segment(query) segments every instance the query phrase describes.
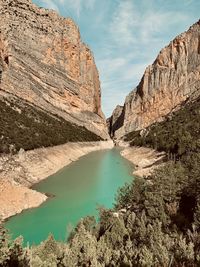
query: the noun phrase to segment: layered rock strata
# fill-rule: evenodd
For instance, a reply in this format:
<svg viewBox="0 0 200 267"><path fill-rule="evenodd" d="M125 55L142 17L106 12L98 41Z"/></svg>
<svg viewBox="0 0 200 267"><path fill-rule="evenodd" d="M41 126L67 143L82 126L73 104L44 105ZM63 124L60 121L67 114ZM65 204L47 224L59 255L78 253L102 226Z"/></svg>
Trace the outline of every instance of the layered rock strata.
<svg viewBox="0 0 200 267"><path fill-rule="evenodd" d="M87 45L82 42L79 30L75 23L69 18L60 17L55 11L37 7L29 0L0 0L0 13L1 17L0 28L0 97L5 99L14 96L22 100L35 105L51 114L56 114L62 117L67 121L81 125L105 139L108 138L107 128L105 119L101 109L101 94L99 77L92 52Z"/></svg>
<svg viewBox="0 0 200 267"><path fill-rule="evenodd" d="M147 67L143 76L138 86L127 96L123 107L123 111L119 114L118 119L115 118L114 124L111 122L111 132L115 132L115 137L119 138L132 131L143 129L155 122L160 121L168 114L174 110L179 108L179 105L189 98L196 98L200 93L200 20L188 29L189 30L176 37L168 46L161 50L153 64ZM123 123L122 121L122 112L123 114Z"/></svg>

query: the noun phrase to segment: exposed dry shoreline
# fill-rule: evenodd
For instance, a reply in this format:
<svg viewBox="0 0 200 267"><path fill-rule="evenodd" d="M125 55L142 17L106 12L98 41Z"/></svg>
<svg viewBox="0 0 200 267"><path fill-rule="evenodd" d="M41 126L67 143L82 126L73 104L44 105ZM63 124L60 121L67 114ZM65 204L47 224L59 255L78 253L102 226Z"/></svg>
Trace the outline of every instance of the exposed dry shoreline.
<svg viewBox="0 0 200 267"><path fill-rule="evenodd" d="M25 152L21 151L16 155L12 156L8 155L0 158L0 218L5 219L21 212L26 209L36 207L40 205L47 200L47 196L29 188L33 185L53 174L65 166L69 165L70 163L91 152L100 150L113 148L113 141L100 141L102 142L69 143L53 147L37 149ZM143 147L127 147L127 144L118 144L125 147L120 153L125 158L132 162L136 166L132 174L142 177L150 175L154 169L161 165L165 156L165 152L158 152L152 149Z"/></svg>
<svg viewBox="0 0 200 267"><path fill-rule="evenodd" d="M153 171L154 170L163 164L163 161L165 157L166 156L164 152L159 152L155 150L149 148L143 147L127 147L121 151L121 155L125 158L132 162L135 166L135 171L134 169L133 174L140 177L144 177L150 175Z"/></svg>
<svg viewBox="0 0 200 267"><path fill-rule="evenodd" d="M34 184L46 178L72 162L77 160L82 156L94 151L105 149L109 149L113 147L113 141L101 141L99 142L69 143L53 147L37 149L25 152L21 150L17 155L11 156L5 156L0 158L0 216L3 220L7 218L23 211L24 209L36 207L43 203L47 198L47 196L29 188Z"/></svg>

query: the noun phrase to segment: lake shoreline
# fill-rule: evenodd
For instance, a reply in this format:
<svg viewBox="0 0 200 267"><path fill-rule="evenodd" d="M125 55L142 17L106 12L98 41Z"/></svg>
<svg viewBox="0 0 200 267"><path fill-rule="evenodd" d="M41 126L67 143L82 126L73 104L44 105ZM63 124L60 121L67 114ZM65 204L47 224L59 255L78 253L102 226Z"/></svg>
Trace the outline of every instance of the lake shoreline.
<svg viewBox="0 0 200 267"><path fill-rule="evenodd" d="M71 163L78 160L81 157L91 152L106 149L111 149L115 146L112 141L102 141L98 142L69 143L53 147L41 148L29 151L21 151L16 155L9 156L9 155L0 158L0 206L1 206L0 213L1 220L7 220L11 217L16 215L27 209L36 208L49 199L48 192L41 193L36 191L32 187L41 181L47 178ZM118 144L121 149L120 154L134 165L134 169L132 174L141 177L147 177L157 168L162 165L165 157L166 156L164 152L158 152L152 149L144 147L129 147L128 144Z"/></svg>
<svg viewBox="0 0 200 267"><path fill-rule="evenodd" d="M133 175L140 177L147 177L152 174L155 169L163 165L164 159L165 161L166 156L165 152L159 152L153 149L145 147L137 147L135 146L131 147L126 144L124 149L120 152L122 156L134 164L135 168L134 167Z"/></svg>
<svg viewBox="0 0 200 267"><path fill-rule="evenodd" d="M46 195L31 189L32 186L52 175L64 167L77 160L81 157L91 152L106 149L111 149L114 145L111 139L110 141L88 142L69 143L53 147L41 148L25 152L21 150L17 155L7 155L0 158L0 216L2 220L8 219L8 218L20 213L24 210L37 207L39 206L49 198Z"/></svg>

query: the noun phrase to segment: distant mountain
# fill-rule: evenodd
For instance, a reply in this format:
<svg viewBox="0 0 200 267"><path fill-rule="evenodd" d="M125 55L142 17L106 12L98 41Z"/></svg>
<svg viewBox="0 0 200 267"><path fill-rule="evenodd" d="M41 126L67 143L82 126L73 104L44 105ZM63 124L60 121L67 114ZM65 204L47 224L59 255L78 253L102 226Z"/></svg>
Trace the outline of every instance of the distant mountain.
<svg viewBox="0 0 200 267"><path fill-rule="evenodd" d="M0 7L1 20L0 25L0 102L1 110L16 114L13 119L6 120L1 113L1 127L16 131L22 138L31 132L25 130L32 127L30 124L28 128L24 120L37 124L40 129L38 131L33 127L35 134L31 137L37 136L37 140L45 137L40 137L42 130L46 131L46 136L51 135L56 135L56 129L51 128L58 126L58 120L60 125L65 125L63 130L65 136L59 139L63 142L71 140L96 140L108 138L107 128L105 119L101 109L101 95L99 77L92 52L81 40L79 29L71 19L60 17L55 11L37 7L29 0L8 0L4 1L0 0ZM71 133L76 128L78 129L73 138L66 135L66 126ZM8 130L7 132L8 136L4 136L4 132L0 131L1 143L5 138L12 139ZM15 116L18 120L20 113L22 121L15 121ZM84 127L85 136L81 136L83 128L78 127ZM79 137L77 137L80 129L82 129ZM58 127L60 132L62 132L62 127ZM47 126L51 120L51 127ZM88 134L89 138L84 137ZM48 142L52 144L56 142Z"/></svg>
<svg viewBox="0 0 200 267"><path fill-rule="evenodd" d="M118 121L116 117L116 111L113 112L115 119L113 125L112 121L112 115L110 122L111 122L110 131L117 139L133 131L144 129L153 123L163 120L165 116L171 112L180 108L180 105L189 99L196 99L200 94L200 20L188 29L189 30L176 37L168 46L161 50L153 64L147 67L143 76L138 86L127 96L123 107L119 113L118 111Z"/></svg>

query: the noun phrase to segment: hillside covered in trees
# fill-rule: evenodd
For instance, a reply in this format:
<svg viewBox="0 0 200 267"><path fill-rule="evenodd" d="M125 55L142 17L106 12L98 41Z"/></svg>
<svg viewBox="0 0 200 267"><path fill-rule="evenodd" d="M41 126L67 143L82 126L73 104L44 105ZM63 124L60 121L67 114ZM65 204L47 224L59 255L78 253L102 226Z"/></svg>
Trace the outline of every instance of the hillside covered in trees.
<svg viewBox="0 0 200 267"><path fill-rule="evenodd" d="M21 102L10 99L3 100L5 101L0 100L1 115L0 118L0 153L18 152L21 147L25 150L29 150L41 147L45 147L58 145L63 144L68 142L89 141L98 141L102 139L95 134L91 132L84 127L78 126L65 120L57 115L53 115L49 114L43 110L30 105L25 102Z"/></svg>
<svg viewBox="0 0 200 267"><path fill-rule="evenodd" d="M198 152L200 148L200 135L199 137L200 129L200 98L197 98L195 101L182 104L182 107L177 111L167 116L164 121L155 123L149 127L144 130L132 132L126 135L124 139L129 142L133 146L147 146L155 149L160 151L164 151L168 153L168 154L172 154L179 158L191 152Z"/></svg>
<svg viewBox="0 0 200 267"><path fill-rule="evenodd" d="M22 248L22 240L9 241L8 235L2 226L1 230L0 251L0 266L31 266L35 267L58 266L96 266L101 267L130 266L146 267L153 266L157 267L164 266L177 267L182 266L189 267L200 266L200 175L199 126L200 98L193 102L187 103L181 109L168 117L165 121L153 125L141 135L137 131L125 137L134 145L143 145L167 151L171 159L161 168L155 171L151 176L143 178L136 178L132 184L128 184L121 188L117 194L115 207L111 210L101 208L99 212L100 219L97 223L92 216L82 219L70 235L66 243L55 241L52 236L38 246Z"/></svg>

